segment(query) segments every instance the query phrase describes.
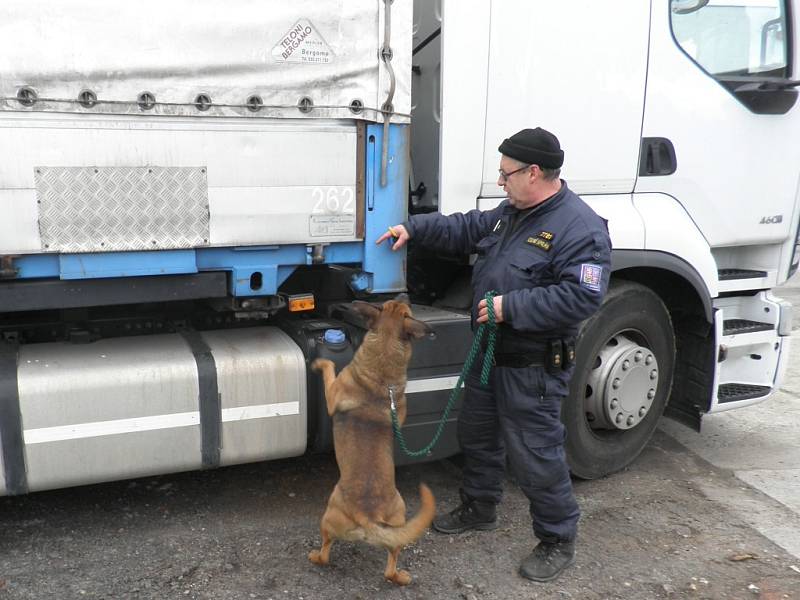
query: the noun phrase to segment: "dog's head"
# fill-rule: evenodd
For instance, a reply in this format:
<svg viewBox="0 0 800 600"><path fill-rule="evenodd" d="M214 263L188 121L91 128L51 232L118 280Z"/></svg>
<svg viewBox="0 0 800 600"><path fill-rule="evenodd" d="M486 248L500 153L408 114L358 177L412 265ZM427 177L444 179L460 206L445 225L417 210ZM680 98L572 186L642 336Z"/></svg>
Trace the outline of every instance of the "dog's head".
<svg viewBox="0 0 800 600"><path fill-rule="evenodd" d="M413 318L409 300L407 294L401 294L394 299L386 302L381 306L359 301L355 301L351 304L352 308L364 318L370 331L381 333L395 339L406 341L414 340L433 335L433 331L430 326L423 322Z"/></svg>

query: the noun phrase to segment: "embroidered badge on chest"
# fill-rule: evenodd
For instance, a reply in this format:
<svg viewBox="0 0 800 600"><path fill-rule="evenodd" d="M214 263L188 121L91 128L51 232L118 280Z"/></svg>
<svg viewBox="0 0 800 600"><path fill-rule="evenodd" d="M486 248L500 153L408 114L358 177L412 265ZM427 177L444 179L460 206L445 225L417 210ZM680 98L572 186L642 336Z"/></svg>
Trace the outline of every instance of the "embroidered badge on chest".
<svg viewBox="0 0 800 600"><path fill-rule="evenodd" d="M602 267L598 265L588 264L581 264L580 285L594 291L600 291L602 280Z"/></svg>
<svg viewBox="0 0 800 600"><path fill-rule="evenodd" d="M537 237L530 237L525 241L531 245L542 249L549 252L552 246L550 242Z"/></svg>

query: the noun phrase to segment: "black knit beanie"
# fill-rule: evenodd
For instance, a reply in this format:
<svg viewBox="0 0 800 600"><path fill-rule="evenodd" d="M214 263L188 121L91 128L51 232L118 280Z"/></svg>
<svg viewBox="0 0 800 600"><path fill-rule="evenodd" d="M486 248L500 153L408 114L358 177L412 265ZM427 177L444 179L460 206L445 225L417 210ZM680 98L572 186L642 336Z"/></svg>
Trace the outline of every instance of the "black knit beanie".
<svg viewBox="0 0 800 600"><path fill-rule="evenodd" d="M564 154L555 135L541 128L524 129L504 140L498 149L500 153L511 158L527 164L535 164L544 168L557 169L563 166Z"/></svg>

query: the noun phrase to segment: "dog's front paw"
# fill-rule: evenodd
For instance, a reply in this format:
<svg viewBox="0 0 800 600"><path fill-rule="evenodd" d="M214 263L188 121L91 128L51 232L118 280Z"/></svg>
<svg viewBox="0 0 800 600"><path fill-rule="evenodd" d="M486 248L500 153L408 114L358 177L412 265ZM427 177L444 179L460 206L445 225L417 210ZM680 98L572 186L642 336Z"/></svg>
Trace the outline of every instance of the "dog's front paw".
<svg viewBox="0 0 800 600"><path fill-rule="evenodd" d="M311 364L311 369L316 372L321 372L327 363L334 364L328 359L316 358Z"/></svg>
<svg viewBox="0 0 800 600"><path fill-rule="evenodd" d="M320 565L327 565L328 561L324 559L320 550L312 550L308 555L309 560L313 563Z"/></svg>

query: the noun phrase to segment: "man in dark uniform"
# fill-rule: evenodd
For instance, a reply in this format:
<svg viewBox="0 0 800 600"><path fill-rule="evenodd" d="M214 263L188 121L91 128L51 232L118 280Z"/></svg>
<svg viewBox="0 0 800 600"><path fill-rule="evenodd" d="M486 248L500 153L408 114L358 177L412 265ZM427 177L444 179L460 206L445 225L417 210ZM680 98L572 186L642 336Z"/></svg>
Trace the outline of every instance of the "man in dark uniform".
<svg viewBox="0 0 800 600"><path fill-rule="evenodd" d="M393 227L376 242L394 238L393 250L403 247L410 238L424 246L450 253L477 253L473 271L473 325L488 322L485 294L494 290L493 306L498 326L495 361L488 388L479 382L482 355L466 379L464 400L458 423L458 438L465 457L460 506L434 520L433 528L444 533L459 533L470 529L485 530L497 528L496 505L501 500L506 455L529 502L534 534L541 541L520 566L520 575L538 581L551 581L574 562L577 524L580 512L574 495L563 448L565 430L560 420L561 401L568 395L568 383L574 369L574 342L579 323L594 313L600 305L609 283L611 246L606 223L559 178L564 155L557 138L545 129L525 129L503 141L499 148L501 155L498 183L508 196L496 209L447 216L437 213L411 216L408 222Z"/></svg>

